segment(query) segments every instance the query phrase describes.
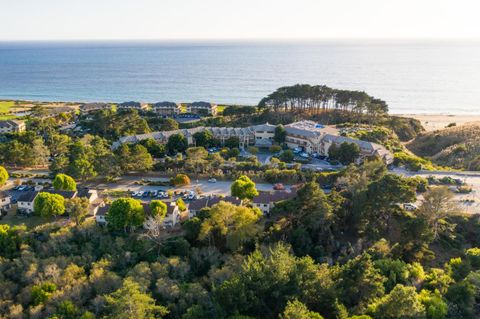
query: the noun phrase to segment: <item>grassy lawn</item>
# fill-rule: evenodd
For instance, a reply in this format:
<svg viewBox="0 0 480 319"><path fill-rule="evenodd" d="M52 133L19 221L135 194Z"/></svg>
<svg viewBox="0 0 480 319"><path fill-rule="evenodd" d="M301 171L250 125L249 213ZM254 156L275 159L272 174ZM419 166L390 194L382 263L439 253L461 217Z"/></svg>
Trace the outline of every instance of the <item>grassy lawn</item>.
<svg viewBox="0 0 480 319"><path fill-rule="evenodd" d="M217 113L219 114L223 114L224 109L225 111L226 106L222 105L217 105Z"/></svg>
<svg viewBox="0 0 480 319"><path fill-rule="evenodd" d="M13 101L0 101L0 113L5 113L9 112L9 109L15 106L15 102Z"/></svg>
<svg viewBox="0 0 480 319"><path fill-rule="evenodd" d="M11 226L14 226L24 224L29 228L31 228L47 223L53 222L55 220L52 218L46 218L38 216L29 216L17 215L15 209L11 209L13 210L10 210L7 216L5 216L1 219L0 220L0 224L7 224Z"/></svg>
<svg viewBox="0 0 480 319"><path fill-rule="evenodd" d="M16 118L16 116L14 115L8 115L10 108L15 107L15 102L13 101L0 101L0 120L7 120Z"/></svg>

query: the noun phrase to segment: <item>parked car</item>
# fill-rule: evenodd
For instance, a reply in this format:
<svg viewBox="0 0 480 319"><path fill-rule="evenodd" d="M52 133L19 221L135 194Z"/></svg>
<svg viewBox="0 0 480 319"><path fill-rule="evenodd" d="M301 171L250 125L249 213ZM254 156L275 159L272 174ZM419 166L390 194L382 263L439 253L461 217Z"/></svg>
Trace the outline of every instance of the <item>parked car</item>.
<svg viewBox="0 0 480 319"><path fill-rule="evenodd" d="M151 191L150 194L151 197L157 197L158 192L156 191Z"/></svg>
<svg viewBox="0 0 480 319"><path fill-rule="evenodd" d="M207 182L211 183L215 183L218 181L214 178L211 178L207 180L209 181Z"/></svg>
<svg viewBox="0 0 480 319"><path fill-rule="evenodd" d="M304 158L309 158L309 154L305 152L301 152L299 155Z"/></svg>
<svg viewBox="0 0 480 319"><path fill-rule="evenodd" d="M409 211L413 211L418 209L417 205L416 205L412 203L404 203L403 206L405 210Z"/></svg>
<svg viewBox="0 0 480 319"><path fill-rule="evenodd" d="M302 152L302 148L297 147L293 149L293 153L297 154Z"/></svg>
<svg viewBox="0 0 480 319"><path fill-rule="evenodd" d="M274 183L273 189L276 190L285 190L285 186L283 184L279 183L275 184Z"/></svg>
<svg viewBox="0 0 480 319"><path fill-rule="evenodd" d="M148 197L149 196L149 192L148 191L144 191L142 195L142 197Z"/></svg>

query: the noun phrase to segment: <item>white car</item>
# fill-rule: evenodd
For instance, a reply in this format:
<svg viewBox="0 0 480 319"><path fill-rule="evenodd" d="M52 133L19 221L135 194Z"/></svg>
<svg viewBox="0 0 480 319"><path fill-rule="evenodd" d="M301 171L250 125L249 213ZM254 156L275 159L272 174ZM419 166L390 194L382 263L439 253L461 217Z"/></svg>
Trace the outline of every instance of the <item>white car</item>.
<svg viewBox="0 0 480 319"><path fill-rule="evenodd" d="M303 152L299 154L301 157L305 158L309 158L309 154L305 152Z"/></svg>
<svg viewBox="0 0 480 319"><path fill-rule="evenodd" d="M214 178L211 178L207 181L210 183L215 183L218 181Z"/></svg>
<svg viewBox="0 0 480 319"><path fill-rule="evenodd" d="M417 205L416 205L412 203L404 203L403 206L404 209L408 211L414 211L418 209Z"/></svg>

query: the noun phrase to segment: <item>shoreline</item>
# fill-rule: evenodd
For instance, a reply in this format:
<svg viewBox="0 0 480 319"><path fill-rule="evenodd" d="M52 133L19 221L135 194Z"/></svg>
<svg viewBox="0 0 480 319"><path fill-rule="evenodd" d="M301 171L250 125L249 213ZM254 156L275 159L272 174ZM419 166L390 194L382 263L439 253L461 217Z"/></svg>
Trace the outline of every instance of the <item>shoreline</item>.
<svg viewBox="0 0 480 319"><path fill-rule="evenodd" d="M446 128L449 124L454 123L458 126L469 124L480 124L480 114L474 115L470 115L462 114L458 115L448 114L390 114L397 116L413 118L419 120L427 132L438 130Z"/></svg>

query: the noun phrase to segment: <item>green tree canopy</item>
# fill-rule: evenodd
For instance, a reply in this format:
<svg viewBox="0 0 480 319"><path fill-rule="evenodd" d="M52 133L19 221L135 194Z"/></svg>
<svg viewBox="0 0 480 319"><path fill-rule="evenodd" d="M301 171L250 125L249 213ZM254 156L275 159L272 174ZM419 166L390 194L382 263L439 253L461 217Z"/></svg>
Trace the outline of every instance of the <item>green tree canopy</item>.
<svg viewBox="0 0 480 319"><path fill-rule="evenodd" d="M279 125L275 127L274 136L274 140L276 143L281 144L285 142L286 136L286 131L283 125Z"/></svg>
<svg viewBox="0 0 480 319"><path fill-rule="evenodd" d="M86 198L80 197L76 197L71 199L66 200L65 206L68 213L70 217L74 219L76 225L80 225L88 214L90 204L88 199Z"/></svg>
<svg viewBox="0 0 480 319"><path fill-rule="evenodd" d="M233 205L233 204L221 201L210 209L209 216L202 222L199 238L201 240L207 239L220 249L227 248L233 251L239 248L242 244L250 239L258 230L255 225L261 214L259 211L246 207Z"/></svg>
<svg viewBox="0 0 480 319"><path fill-rule="evenodd" d="M140 319L146 319L161 318L170 312L164 307L156 304L154 299L148 294L141 291L140 285L131 279L125 279L121 288L110 294L105 296L107 314L105 318L118 319L129 319L133 318Z"/></svg>
<svg viewBox="0 0 480 319"><path fill-rule="evenodd" d="M166 144L167 149L170 154L181 153L183 153L188 147L188 142L184 135L182 134L172 134L168 139L167 146Z"/></svg>
<svg viewBox="0 0 480 319"><path fill-rule="evenodd" d="M152 200L149 205L152 215L157 218L161 220L162 220L165 218L167 211L167 206L163 201L159 200Z"/></svg>
<svg viewBox="0 0 480 319"><path fill-rule="evenodd" d="M5 185L9 177L9 175L6 169L2 166L0 166L0 186L1 186Z"/></svg>
<svg viewBox="0 0 480 319"><path fill-rule="evenodd" d="M75 180L71 177L65 174L57 174L54 179L52 183L54 189L58 190L71 191L75 191L77 188Z"/></svg>
<svg viewBox="0 0 480 319"><path fill-rule="evenodd" d="M60 195L56 194L52 194L45 192L40 192L36 197L34 201L34 210L35 214L41 216L46 217L63 215L65 212L65 199Z"/></svg>
<svg viewBox="0 0 480 319"><path fill-rule="evenodd" d="M144 209L141 203L137 200L130 198L120 198L113 201L109 210L106 216L106 220L110 228L114 230L123 230L126 232L128 228L137 227L142 225L145 219Z"/></svg>
<svg viewBox="0 0 480 319"><path fill-rule="evenodd" d="M337 146L334 144L330 147L328 151L329 153L329 157L334 160L338 160L341 164L347 165L355 162L355 160L359 157L360 153L360 148L357 144L345 142Z"/></svg>
<svg viewBox="0 0 480 319"><path fill-rule="evenodd" d="M252 199L259 194L256 188L256 186L254 182L247 176L245 175L241 175L236 181L232 183L231 188L231 195L237 197L241 199Z"/></svg>

